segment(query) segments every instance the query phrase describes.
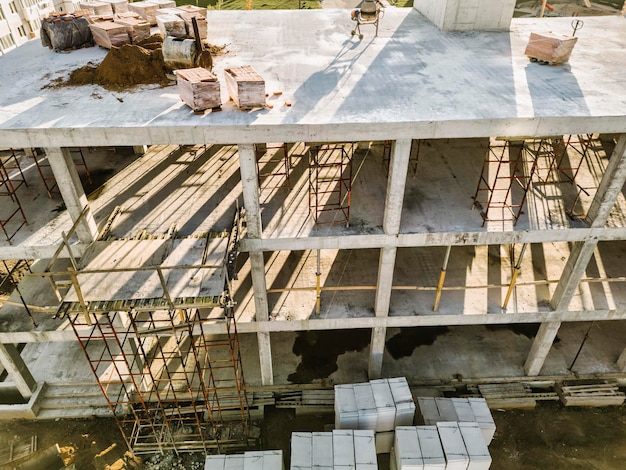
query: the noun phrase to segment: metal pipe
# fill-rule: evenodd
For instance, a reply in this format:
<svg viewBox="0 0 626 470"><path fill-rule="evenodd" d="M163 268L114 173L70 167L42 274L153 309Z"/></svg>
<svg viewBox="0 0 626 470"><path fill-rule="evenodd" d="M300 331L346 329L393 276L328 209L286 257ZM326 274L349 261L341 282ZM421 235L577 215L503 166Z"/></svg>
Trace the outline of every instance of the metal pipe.
<svg viewBox="0 0 626 470"><path fill-rule="evenodd" d="M504 310L506 310L509 301L514 288L516 284L517 278L521 270L521 263L526 249L528 245L528 243L523 244L523 245L512 275L511 281L508 288L502 308Z"/></svg>
<svg viewBox="0 0 626 470"><path fill-rule="evenodd" d="M321 282L320 253L320 249L317 249L317 260L316 283L316 315L320 315L321 303Z"/></svg>
<svg viewBox="0 0 626 470"><path fill-rule="evenodd" d="M434 304L433 309L434 312L438 311L441 295L446 275L446 272L450 254L451 250L451 246L448 246L445 255L441 270Z"/></svg>

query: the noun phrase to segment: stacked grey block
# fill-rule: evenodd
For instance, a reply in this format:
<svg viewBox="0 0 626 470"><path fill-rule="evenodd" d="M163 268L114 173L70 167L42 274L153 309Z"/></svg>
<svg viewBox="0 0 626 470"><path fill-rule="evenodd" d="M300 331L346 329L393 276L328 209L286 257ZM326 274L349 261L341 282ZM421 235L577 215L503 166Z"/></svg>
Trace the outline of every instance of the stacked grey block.
<svg viewBox="0 0 626 470"><path fill-rule="evenodd" d="M417 397L418 409L417 413L419 422L428 425L435 425L441 422L474 422L478 424L483 434L486 444L489 445L495 432L495 423L485 399L483 398L439 398Z"/></svg>
<svg viewBox="0 0 626 470"><path fill-rule="evenodd" d="M377 470L377 463L374 432L369 430L335 430L329 433L316 433L294 432L291 437L291 470Z"/></svg>
<svg viewBox="0 0 626 470"><path fill-rule="evenodd" d="M489 470L491 463L491 458L479 427L476 423L462 423L442 422L434 426L410 426L397 428L390 460L390 470L432 470L436 469L457 470Z"/></svg>
<svg viewBox="0 0 626 470"><path fill-rule="evenodd" d="M210 455L206 456L204 470L284 470L282 450L270 450L268 451L248 451L243 454L223 455Z"/></svg>
<svg viewBox="0 0 626 470"><path fill-rule="evenodd" d="M394 429L398 426L414 424L415 406L406 378L376 379L366 383L342 385L335 386L335 429L355 429L375 431L377 453L389 453L393 442Z"/></svg>

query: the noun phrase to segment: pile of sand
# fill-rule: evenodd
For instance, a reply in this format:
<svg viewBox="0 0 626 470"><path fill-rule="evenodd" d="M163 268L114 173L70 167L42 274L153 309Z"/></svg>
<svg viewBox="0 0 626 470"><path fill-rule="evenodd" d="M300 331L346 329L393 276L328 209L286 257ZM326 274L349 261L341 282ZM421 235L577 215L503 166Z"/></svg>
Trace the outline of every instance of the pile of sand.
<svg viewBox="0 0 626 470"><path fill-rule="evenodd" d="M99 66L86 65L72 72L66 85L76 85L97 84L110 89L122 89L141 84L157 84L166 85L170 83L166 75L167 70L164 63L162 52L163 35L157 34L143 40L133 45L127 45L117 48L112 48Z"/></svg>

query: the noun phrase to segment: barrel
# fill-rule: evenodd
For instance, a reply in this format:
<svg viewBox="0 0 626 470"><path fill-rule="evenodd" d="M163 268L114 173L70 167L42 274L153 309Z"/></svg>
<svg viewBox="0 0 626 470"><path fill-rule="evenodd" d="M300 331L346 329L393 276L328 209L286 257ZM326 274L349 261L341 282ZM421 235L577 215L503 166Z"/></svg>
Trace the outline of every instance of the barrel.
<svg viewBox="0 0 626 470"><path fill-rule="evenodd" d="M194 39L184 39L167 36L164 40L162 49L165 65L168 69L172 70L196 67L196 61L197 51Z"/></svg>

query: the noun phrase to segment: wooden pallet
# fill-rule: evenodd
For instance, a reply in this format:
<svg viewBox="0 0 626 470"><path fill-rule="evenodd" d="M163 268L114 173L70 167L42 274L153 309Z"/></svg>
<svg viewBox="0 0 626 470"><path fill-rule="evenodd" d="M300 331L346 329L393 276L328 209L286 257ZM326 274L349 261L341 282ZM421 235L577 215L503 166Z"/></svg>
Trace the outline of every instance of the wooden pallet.
<svg viewBox="0 0 626 470"><path fill-rule="evenodd" d="M4 466L14 462L16 462L28 456L37 451L37 436L33 435L30 439L22 439L19 441L14 440L10 442L8 446L4 446L0 448L0 465ZM13 466L9 467L13 469Z"/></svg>
<svg viewBox="0 0 626 470"><path fill-rule="evenodd" d="M601 382L603 383L576 385L571 385L561 384L558 388L558 392L561 402L566 406L619 406L623 404L626 398L625 394L619 391L618 384L605 381Z"/></svg>
<svg viewBox="0 0 626 470"><path fill-rule="evenodd" d="M301 391L291 391L281 393L279 398L276 399L276 408L294 408L297 413L332 412L334 409L334 390L303 390Z"/></svg>

